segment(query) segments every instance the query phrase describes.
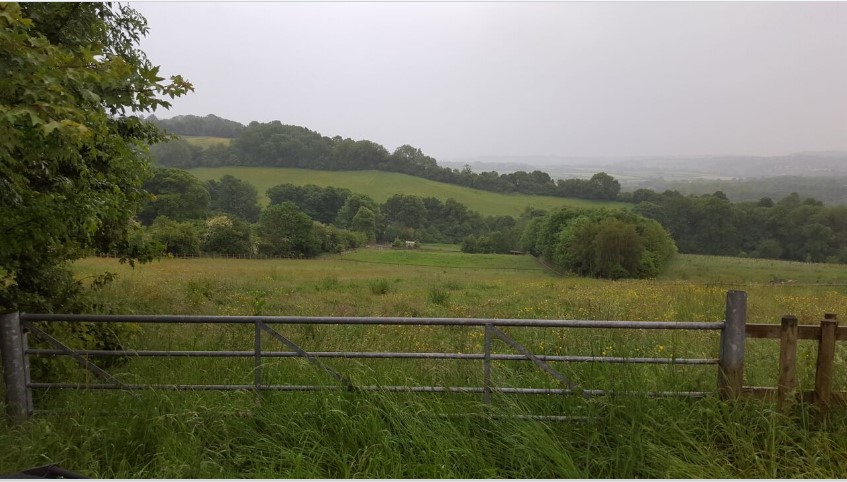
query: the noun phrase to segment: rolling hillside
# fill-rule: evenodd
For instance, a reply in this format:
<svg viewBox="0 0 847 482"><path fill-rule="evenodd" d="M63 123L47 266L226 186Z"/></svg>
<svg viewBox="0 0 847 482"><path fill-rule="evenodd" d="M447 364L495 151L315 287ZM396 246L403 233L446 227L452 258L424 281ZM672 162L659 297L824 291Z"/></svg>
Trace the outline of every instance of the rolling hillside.
<svg viewBox="0 0 847 482"><path fill-rule="evenodd" d="M260 192L260 203L267 204L268 198L264 195L267 189L276 185L287 183L298 185L313 184L324 187L331 186L347 188L354 192L367 194L378 202L383 202L394 194L411 194L425 197L430 196L444 200L451 198L484 215L508 215L516 217L522 213L526 206L547 210L565 206L584 208L608 207L613 208L624 208L631 206L626 203L590 201L586 200L519 194L504 194L472 189L450 184L442 183L404 174L376 171L324 171L288 168L230 167L194 168L186 170L201 180L218 179L227 174L252 183Z"/></svg>

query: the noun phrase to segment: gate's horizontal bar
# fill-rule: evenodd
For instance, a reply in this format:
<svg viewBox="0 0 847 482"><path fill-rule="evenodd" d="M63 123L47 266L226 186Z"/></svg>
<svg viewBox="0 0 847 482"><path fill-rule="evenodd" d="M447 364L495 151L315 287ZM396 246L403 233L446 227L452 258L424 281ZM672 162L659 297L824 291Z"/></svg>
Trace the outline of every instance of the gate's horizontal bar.
<svg viewBox="0 0 847 482"><path fill-rule="evenodd" d="M511 415L491 414L470 412L468 413L440 413L435 415L441 418L479 418L502 419L506 420L511 419L523 420L544 421L569 422L587 422L593 418L586 416L574 416L552 415Z"/></svg>
<svg viewBox="0 0 847 482"><path fill-rule="evenodd" d="M471 412L465 413L416 413L416 416L433 416L441 418L479 418L502 419L510 419L540 421L571 422L587 422L593 418L586 416L542 415L512 415L490 414ZM72 415L80 412L69 410L35 410L31 413L35 415ZM126 416L126 412L101 411L93 412L94 416ZM311 412L304 412L299 415L312 416L319 416L322 414ZM239 414L234 412L226 414L230 416ZM92 414L90 411L85 414Z"/></svg>
<svg viewBox="0 0 847 482"><path fill-rule="evenodd" d="M442 359L483 360L485 354L439 353L379 352L307 352L309 355L320 358L383 359ZM251 357L255 356L255 351L169 351L147 350L78 350L74 353L85 356L128 356L151 357ZM718 359L708 359L621 357L568 356L549 355L535 355L543 361L614 363L651 364L709 365L718 363ZM65 351L52 349L27 349L26 354L43 356L66 355ZM516 361L525 361L529 359L522 355L492 354L491 360ZM261 357L301 357L296 352L261 352Z"/></svg>
<svg viewBox="0 0 847 482"><path fill-rule="evenodd" d="M634 321L516 319L443 318L375 317L312 317L290 316L206 316L184 315L79 315L57 314L38 314L20 313L20 319L24 321L109 322L158 323L252 324L256 322L288 324L324 324L357 325L367 324L423 326L439 325L448 326L482 326L489 324L496 326L554 327L572 328L663 329L698 330L721 330L725 322Z"/></svg>
<svg viewBox="0 0 847 482"><path fill-rule="evenodd" d="M711 392L686 391L682 392L615 392L603 390L584 390L529 388L497 388L491 387L492 392L507 394L568 395L599 396L616 395L643 395L660 398L677 397L706 397L715 394ZM202 391L255 391L257 387L253 385L203 385L181 384L152 384L148 385L132 384L123 384L124 388L130 390ZM403 386L361 386L354 389L358 391L379 392L483 393L484 387ZM33 382L26 385L30 388L41 389L91 389L114 390L118 389L114 385L106 384L86 384ZM259 391L346 391L346 387L327 385L261 385Z"/></svg>
<svg viewBox="0 0 847 482"><path fill-rule="evenodd" d="M131 390L156 390L179 391L254 391L257 387L253 385L220 385L176 384L124 384L125 388ZM356 388L356 390L363 391L414 392L445 392L482 393L482 387L397 386L365 386ZM258 390L265 391L338 391L345 390L347 388L333 385L261 385ZM114 385L104 384L47 383L33 382L26 385L30 388L39 389L85 389L104 390L115 389Z"/></svg>

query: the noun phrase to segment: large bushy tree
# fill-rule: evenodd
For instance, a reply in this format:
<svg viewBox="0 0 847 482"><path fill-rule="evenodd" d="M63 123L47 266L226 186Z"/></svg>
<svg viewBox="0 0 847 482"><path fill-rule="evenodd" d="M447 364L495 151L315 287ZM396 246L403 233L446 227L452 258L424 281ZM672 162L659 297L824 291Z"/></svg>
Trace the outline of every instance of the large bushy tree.
<svg viewBox="0 0 847 482"><path fill-rule="evenodd" d="M633 211L657 221L671 233L681 253L740 256L819 262L847 262L847 208L843 206L824 206L821 202L811 198L803 199L795 192L776 202L767 197L755 202L731 203L722 192L697 196L684 196L676 191L665 191L662 195L642 190L633 194L633 200L640 200Z"/></svg>
<svg viewBox="0 0 847 482"><path fill-rule="evenodd" d="M180 222L170 219L167 215L162 215L155 218L148 231L150 235L154 240L162 245L164 252L174 255L183 256L197 256L201 254L202 227L196 222L184 221L186 222Z"/></svg>
<svg viewBox="0 0 847 482"><path fill-rule="evenodd" d="M181 221L193 219L203 219L209 213L211 198L209 193L203 183L188 172L177 169L156 169L154 175L143 184L144 188L155 196L145 204L138 214L138 218L145 224L150 224L159 216L167 216L174 220Z"/></svg>
<svg viewBox="0 0 847 482"><path fill-rule="evenodd" d="M363 233L367 242L374 242L376 238L376 216L374 212L366 206L361 206L350 223L350 230L353 231Z"/></svg>
<svg viewBox="0 0 847 482"><path fill-rule="evenodd" d="M210 208L215 211L231 214L246 221L254 222L258 220L260 212L258 201L258 192L252 184L228 174L222 177L220 181L210 180L204 184L210 195Z"/></svg>
<svg viewBox="0 0 847 482"><path fill-rule="evenodd" d="M582 275L616 279L621 278L637 278L656 277L677 251L671 236L657 222L627 211L601 209L587 210L564 209L552 211L543 217L534 219L528 223L521 243L535 254L539 254L563 270Z"/></svg>
<svg viewBox="0 0 847 482"><path fill-rule="evenodd" d="M0 3L0 202L0 289L0 310L43 310L55 308L60 290L57 276L66 281L70 278L62 265L95 249L119 251L129 246L130 220L146 196L141 185L148 175L147 145L165 139L160 129L141 121L136 114L170 106L164 98L183 95L192 87L178 75L165 81L137 45L147 31L145 19L129 6L94 3ZM139 251L128 256L144 256Z"/></svg>
<svg viewBox="0 0 847 482"><path fill-rule="evenodd" d="M335 224L345 229L350 226L354 217L358 214L360 209L364 207L374 213L378 221L378 205L374 200L365 194L353 193L347 198L342 206L339 210L336 217Z"/></svg>
<svg viewBox="0 0 847 482"><path fill-rule="evenodd" d="M262 254L294 258L315 256L321 252L321 242L313 227L314 221L294 204L286 201L282 203L269 206L262 212L259 221L259 249Z"/></svg>
<svg viewBox="0 0 847 482"><path fill-rule="evenodd" d="M219 215L206 220L205 224L206 230L203 235L202 252L210 254L241 255L248 255L253 253L253 245L250 225L243 221L226 215Z"/></svg>
<svg viewBox="0 0 847 482"><path fill-rule="evenodd" d="M352 194L348 189L329 186L325 187L309 184L302 186L291 184L282 184L269 188L266 192L271 205L279 204L285 202L291 202L313 219L322 223L328 224L333 222L348 198Z"/></svg>

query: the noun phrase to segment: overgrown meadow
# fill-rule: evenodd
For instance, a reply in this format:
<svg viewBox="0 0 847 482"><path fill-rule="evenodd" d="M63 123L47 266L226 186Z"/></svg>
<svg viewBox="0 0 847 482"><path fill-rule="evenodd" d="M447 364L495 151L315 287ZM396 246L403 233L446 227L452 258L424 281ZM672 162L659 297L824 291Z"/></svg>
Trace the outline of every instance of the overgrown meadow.
<svg viewBox="0 0 847 482"><path fill-rule="evenodd" d="M715 392L716 365L550 363L581 388L614 391L616 395L597 397L493 394L490 409L483 406L480 394L348 392L334 389L336 382L325 372L295 357L264 357L262 371L265 384L327 386L320 392L144 392L134 395L110 391L38 393L36 408L47 411L1 435L0 473L53 462L92 477L265 477L462 477L619 477L842 477L847 471L847 418L839 409L822 416L813 406L799 405L787 415L763 401L721 402L712 394L699 399L653 398L637 393L667 391ZM727 289L748 291L748 322L776 324L785 313L797 315L801 323L816 324L825 312L847 314L847 274L839 266L680 255L658 280L612 281L567 277L552 273L529 256L467 255L450 246L431 245L419 250L366 249L310 260L167 259L131 268L112 259L85 259L74 266L80 280L107 271L118 273L117 280L94 293L97 310L104 313L156 314L451 317L682 321L722 321ZM535 354L646 358L717 358L718 332L503 328L512 337ZM274 325L275 329L308 351L482 352L483 329L476 327L324 326ZM321 361L360 386L482 386L483 370L481 360L373 360L325 358ZM126 383L251 384L254 376L252 357L235 358L141 358L115 367L110 371ZM253 325L173 325L139 325L121 342L130 349L253 350ZM495 387L561 388L561 384L528 361L495 361L491 379ZM775 386L777 374L777 340L748 340L745 386ZM799 343L801 390L814 383L815 343ZM836 354L836 388L847 387L844 346ZM288 351L267 335L261 343L264 351ZM93 381L87 374L67 368L69 381ZM505 342L493 342L494 354L516 354ZM524 415L557 416L562 420L527 420Z"/></svg>

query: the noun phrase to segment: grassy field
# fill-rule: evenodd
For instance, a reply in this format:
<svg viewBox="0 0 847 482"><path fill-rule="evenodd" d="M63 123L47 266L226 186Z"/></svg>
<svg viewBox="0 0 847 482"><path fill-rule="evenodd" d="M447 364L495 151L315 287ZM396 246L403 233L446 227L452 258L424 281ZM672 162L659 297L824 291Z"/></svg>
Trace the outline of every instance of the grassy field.
<svg viewBox="0 0 847 482"><path fill-rule="evenodd" d="M847 270L844 265L832 264L799 262L762 259L692 255L681 255L676 257L666 270L660 275L659 280L677 280L681 282L734 284L741 285L759 285L766 284L779 285L787 287L805 285L847 284Z"/></svg>
<svg viewBox="0 0 847 482"><path fill-rule="evenodd" d="M0 434L0 474L51 462L93 477L215 478L219 477L564 478L661 478L838 478L847 473L847 418L841 410L821 418L811 406L799 405L791 414L779 414L769 402L722 403L713 396L698 400L652 399L642 396L579 397L494 395L491 411L483 409L479 395L332 392L263 394L260 401L252 392L206 393L144 392L136 399L119 392L65 392L42 394L37 406L58 411ZM847 313L847 276L841 266L679 255L660 279L611 281L559 276L544 269L530 256L467 255L448 245L425 246L419 250L366 249L308 260L167 259L132 268L109 259L85 259L74 265L80 279L105 271L117 272L119 279L96 294L102 312L149 314L382 316L715 321L722 320L727 289L743 289L749 293L749 322L776 323L783 314L796 314L802 323L817 323L824 312ZM717 332L503 329L536 354L638 357L709 358L717 356ZM308 350L444 352L481 353L483 336L479 327L277 326L284 335ZM583 388L615 390L715 390L716 367L706 366L554 363L554 367ZM482 363L460 360L329 360L324 361L359 385L428 384L447 386L480 386ZM112 371L124 381L135 383L252 383L252 359L236 359L135 359ZM124 342L133 349L252 350L252 326L145 325ZM331 377L300 359L265 358L262 373L270 384L333 384ZM777 374L776 341L748 340L745 385L774 386ZM491 369L494 386L554 388L558 383L529 362L497 361ZM815 344L800 342L798 375L803 389L813 381ZM527 414L575 416L572 422L542 422L497 416ZM847 387L844 344L838 345L836 387ZM510 346L495 340L494 353L516 353ZM285 349L266 337L264 350ZM469 417L439 416L457 412L477 414Z"/></svg>
<svg viewBox="0 0 847 482"><path fill-rule="evenodd" d="M268 200L264 193L271 187L285 183L298 185L313 184L324 187L331 186L346 188L354 192L367 194L380 203L395 194L411 194L424 197L431 196L444 200L451 198L484 215L509 215L515 217L519 216L527 206L546 210L566 206L585 208L592 208L601 206L626 208L630 205L624 203L591 201L578 199L568 199L549 196L536 196L521 194L504 194L472 189L455 185L437 182L405 174L375 171L323 171L288 168L239 167L222 167L218 168L194 168L187 171L202 180L218 179L228 174L253 184L260 192L260 203L266 205Z"/></svg>
<svg viewBox="0 0 847 482"><path fill-rule="evenodd" d="M228 146L232 139L228 138L217 137L203 136L181 136L181 138L189 143L189 144L203 148L207 148L217 144L222 145Z"/></svg>

